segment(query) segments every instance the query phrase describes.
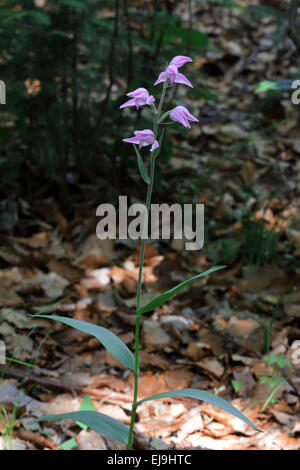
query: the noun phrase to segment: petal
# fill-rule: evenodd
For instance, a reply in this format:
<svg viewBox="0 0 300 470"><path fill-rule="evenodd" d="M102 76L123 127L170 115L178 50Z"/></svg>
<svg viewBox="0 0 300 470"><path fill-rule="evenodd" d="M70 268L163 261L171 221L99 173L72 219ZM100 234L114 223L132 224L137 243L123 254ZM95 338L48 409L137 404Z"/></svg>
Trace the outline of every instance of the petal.
<svg viewBox="0 0 300 470"><path fill-rule="evenodd" d="M151 153L152 152L157 148L159 147L159 144L157 140L156 139L150 149Z"/></svg>
<svg viewBox="0 0 300 470"><path fill-rule="evenodd" d="M168 76L170 80L170 84L171 86L174 82L178 74L178 68L174 65L169 65L165 71L167 76Z"/></svg>
<svg viewBox="0 0 300 470"><path fill-rule="evenodd" d="M172 111L170 114L170 116L171 120L176 121L178 121L180 119L180 115L179 117L178 113Z"/></svg>
<svg viewBox="0 0 300 470"><path fill-rule="evenodd" d="M138 144L140 143L140 139L137 137L131 137L133 138L121 139L124 141L129 143L133 143Z"/></svg>
<svg viewBox="0 0 300 470"><path fill-rule="evenodd" d="M181 106L177 106L172 110L170 114L170 118L175 121L178 121L179 119L179 123L183 115L183 112L181 110L182 107Z"/></svg>
<svg viewBox="0 0 300 470"><path fill-rule="evenodd" d="M194 116L186 109L184 113L184 117L189 120L191 121L198 122L200 121Z"/></svg>
<svg viewBox="0 0 300 470"><path fill-rule="evenodd" d="M189 81L183 74L179 73L178 73L175 79L175 83L185 84L186 85L192 88L193 88L193 85Z"/></svg>
<svg viewBox="0 0 300 470"><path fill-rule="evenodd" d="M141 131L136 131L134 132L135 136L137 136L141 141L141 139L147 141L149 145L151 143L152 143L154 139L154 135L152 130L148 129L145 129Z"/></svg>
<svg viewBox="0 0 300 470"><path fill-rule="evenodd" d="M131 106L135 106L136 104L135 99L132 99L130 100L125 103L121 105L119 109L123 109L123 108Z"/></svg>
<svg viewBox="0 0 300 470"><path fill-rule="evenodd" d="M184 127L190 127L190 126L185 115L186 108L185 108L181 106L176 106L178 107L174 108L170 114L170 118L175 121L179 122Z"/></svg>
<svg viewBox="0 0 300 470"><path fill-rule="evenodd" d="M157 80L154 84L154 86L160 83L165 81L167 77L167 76L166 72L162 72L162 74L161 72Z"/></svg>
<svg viewBox="0 0 300 470"><path fill-rule="evenodd" d="M149 95L148 91L144 88L139 88L129 93L128 92L126 96L128 96L134 98L148 97Z"/></svg>
<svg viewBox="0 0 300 470"><path fill-rule="evenodd" d="M147 104L150 105L154 103L155 102L155 98L151 95L151 97L150 95L148 99L147 97Z"/></svg>
<svg viewBox="0 0 300 470"><path fill-rule="evenodd" d="M150 144L150 143L146 141L141 141L139 144L139 149L145 146L151 145Z"/></svg>
<svg viewBox="0 0 300 470"><path fill-rule="evenodd" d="M186 63L187 62L192 62L192 59L190 57L186 56L176 56L171 60L170 64L177 66L175 67L180 67Z"/></svg>

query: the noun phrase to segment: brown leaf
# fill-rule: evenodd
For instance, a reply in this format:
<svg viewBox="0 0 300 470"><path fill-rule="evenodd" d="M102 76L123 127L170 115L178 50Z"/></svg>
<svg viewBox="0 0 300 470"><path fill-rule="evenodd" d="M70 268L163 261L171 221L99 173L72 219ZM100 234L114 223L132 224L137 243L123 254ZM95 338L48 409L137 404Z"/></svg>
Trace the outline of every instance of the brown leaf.
<svg viewBox="0 0 300 470"><path fill-rule="evenodd" d="M212 357L208 357L196 362L197 365L206 372L207 372L218 378L220 378L224 373L224 368L220 362L216 359Z"/></svg>

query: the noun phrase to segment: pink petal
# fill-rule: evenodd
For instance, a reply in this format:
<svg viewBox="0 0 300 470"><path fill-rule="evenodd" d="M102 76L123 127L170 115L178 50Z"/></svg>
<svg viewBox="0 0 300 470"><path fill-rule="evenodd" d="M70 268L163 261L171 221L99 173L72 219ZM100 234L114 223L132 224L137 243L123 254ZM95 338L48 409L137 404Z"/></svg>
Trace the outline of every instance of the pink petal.
<svg viewBox="0 0 300 470"><path fill-rule="evenodd" d="M175 79L175 83L185 84L186 85L192 88L193 88L193 85L189 81L183 74L179 73L178 73Z"/></svg>
<svg viewBox="0 0 300 470"><path fill-rule="evenodd" d="M167 77L167 76L166 72L162 72L162 74L161 72L157 80L154 84L154 86L160 83L165 81Z"/></svg>
<svg viewBox="0 0 300 470"><path fill-rule="evenodd" d="M151 105L152 104L155 102L155 98L151 95L147 100L147 104Z"/></svg>
<svg viewBox="0 0 300 470"><path fill-rule="evenodd" d="M171 119L180 123L185 127L191 128L189 127L191 127L188 121L189 120L196 122L199 122L197 118L196 118L183 106L177 106L171 111L170 116Z"/></svg>
<svg viewBox="0 0 300 470"><path fill-rule="evenodd" d="M156 139L150 149L151 153L152 152L157 148L159 147L159 144L157 140Z"/></svg>
<svg viewBox="0 0 300 470"><path fill-rule="evenodd" d="M189 120L191 121L198 122L200 121L194 116L186 109L185 109L184 113L184 117Z"/></svg>
<svg viewBox="0 0 300 470"><path fill-rule="evenodd" d="M186 63L187 62L192 62L192 59L190 57L186 56L176 56L171 60L170 64L177 66L175 67L180 67Z"/></svg>
<svg viewBox="0 0 300 470"><path fill-rule="evenodd" d="M133 91L134 92L127 93L127 96L134 98L136 98L145 97L145 98L149 96L149 95L148 91L144 88L139 88Z"/></svg>
<svg viewBox="0 0 300 470"><path fill-rule="evenodd" d="M124 141L129 143L133 143L138 144L140 143L140 139L137 137L131 137L133 138L121 139Z"/></svg>
<svg viewBox="0 0 300 470"><path fill-rule="evenodd" d="M123 108L131 106L135 106L136 105L135 100L136 99L132 99L128 101L122 105L121 105L119 109L123 109Z"/></svg>
<svg viewBox="0 0 300 470"><path fill-rule="evenodd" d="M148 129L145 129L141 131L134 131L134 135L140 139L140 140L144 140L148 141L148 144L152 143L154 138L154 135L152 130Z"/></svg>

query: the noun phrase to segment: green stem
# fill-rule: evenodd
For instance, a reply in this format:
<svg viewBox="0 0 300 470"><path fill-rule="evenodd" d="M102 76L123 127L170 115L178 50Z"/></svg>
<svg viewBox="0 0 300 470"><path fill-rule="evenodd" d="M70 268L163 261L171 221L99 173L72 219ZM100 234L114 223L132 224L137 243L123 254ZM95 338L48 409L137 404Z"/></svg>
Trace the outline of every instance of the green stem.
<svg viewBox="0 0 300 470"><path fill-rule="evenodd" d="M149 213L154 180L156 157L152 155L151 157L150 180L148 186L146 200L146 209L145 220L141 245L141 249L139 263L139 272L138 279L136 315L135 340L135 349L134 347L135 355L134 378L134 392L131 419L127 447L128 451L132 449L133 437L133 430L136 416L138 392L139 368L139 351L140 347L139 343L140 335L140 327L141 315L138 314L141 304L142 281L145 247L145 242L148 231ZM164 84L159 104L157 113L155 116L153 126L154 138L157 139L158 126L163 103L168 85L168 80Z"/></svg>
<svg viewBox="0 0 300 470"><path fill-rule="evenodd" d="M168 87L169 79L167 79L164 83L162 92L158 108L157 113L154 120L154 127L153 132L154 130L155 139L157 138L158 126L161 114L162 107L165 97L166 91Z"/></svg>
<svg viewBox="0 0 300 470"><path fill-rule="evenodd" d="M263 412L279 390L284 384L284 382L280 382L273 390L270 394L268 398L267 398L260 411L261 412Z"/></svg>

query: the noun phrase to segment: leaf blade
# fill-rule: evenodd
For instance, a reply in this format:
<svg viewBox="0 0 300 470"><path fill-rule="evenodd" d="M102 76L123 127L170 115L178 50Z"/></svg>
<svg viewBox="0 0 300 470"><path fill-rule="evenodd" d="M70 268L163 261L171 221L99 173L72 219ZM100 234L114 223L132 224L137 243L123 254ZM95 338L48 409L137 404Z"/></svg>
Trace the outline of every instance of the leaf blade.
<svg viewBox="0 0 300 470"><path fill-rule="evenodd" d="M82 321L70 318L53 315L33 315L33 317L37 317L46 318L53 320L58 321L91 335L98 339L108 351L126 367L134 371L134 357L133 355L126 345L122 342L120 338L113 333L107 329L97 325Z"/></svg>
<svg viewBox="0 0 300 470"><path fill-rule="evenodd" d="M136 146L135 144L134 146L137 157L138 166L140 173L141 176L143 180L146 184L149 184L150 180L148 173L142 158L139 151Z"/></svg>
<svg viewBox="0 0 300 470"><path fill-rule="evenodd" d="M221 269L223 269L227 266L216 266L211 268L204 272L196 275L189 279L184 281L168 291L160 295L141 308L137 313L138 316L142 315L142 314L150 311L162 305L167 301L174 295L188 285L199 278Z"/></svg>
<svg viewBox="0 0 300 470"><path fill-rule="evenodd" d="M80 406L79 411L96 411L96 409L92 401L91 400L90 395L87 393L84 397ZM78 422L77 423L83 430L87 430L87 426Z"/></svg>
<svg viewBox="0 0 300 470"><path fill-rule="evenodd" d="M73 412L54 415L48 415L40 417L33 421L33 423L44 421L52 421L62 419L72 419L79 422L101 434L103 434L119 442L126 444L128 440L129 429L126 425L107 415L94 411L76 411L78 412Z"/></svg>
<svg viewBox="0 0 300 470"><path fill-rule="evenodd" d="M225 400L209 392L201 390L193 389L181 389L183 390L178 390L156 394L149 397L143 399L137 402L137 406L147 401L163 398L173 397L177 397L194 398L209 403L238 418L250 426L257 431L262 432L259 428L252 423L247 417L231 404Z"/></svg>

